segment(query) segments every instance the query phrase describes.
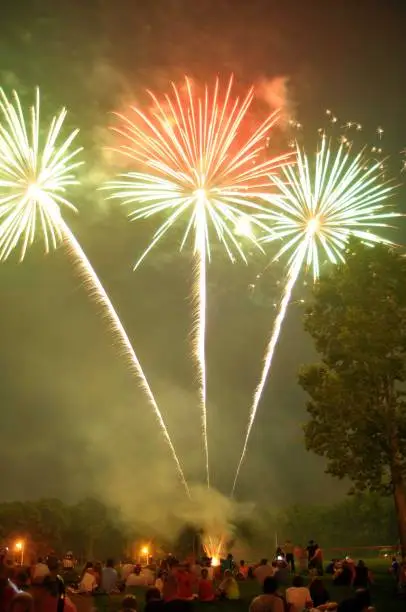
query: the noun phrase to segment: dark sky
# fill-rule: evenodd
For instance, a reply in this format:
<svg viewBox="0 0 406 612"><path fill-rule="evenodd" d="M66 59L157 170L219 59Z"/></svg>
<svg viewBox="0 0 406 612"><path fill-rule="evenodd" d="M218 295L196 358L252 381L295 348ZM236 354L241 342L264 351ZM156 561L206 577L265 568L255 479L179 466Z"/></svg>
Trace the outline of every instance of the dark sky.
<svg viewBox="0 0 406 612"><path fill-rule="evenodd" d="M115 302L160 402L189 477L198 480L203 476L196 389L189 351L191 267L190 252L177 254L177 235L167 241L135 274L130 267L150 238L151 224L129 224L121 208L105 204L93 187L109 175L102 149L108 141L109 111L120 107L148 87L160 88L187 73L200 80L234 71L241 84L287 76L299 119L314 129L329 106L342 118L362 121L373 134L378 125L385 127L385 146L396 155L406 143L405 110L406 5L401 1L259 0L85 0L3 1L0 25L0 78L5 88L16 86L24 98L35 84L41 85L46 109L68 105L70 124L80 126L87 162L83 188L76 199L81 215L69 221ZM91 302L64 249L45 258L40 248L34 248L21 266L15 259L1 266L0 377L2 424L0 431L1 498L5 499L50 496L72 499L94 493L122 501L126 488L144 491L161 487L170 492L174 477L171 461L150 409L118 352L98 306ZM248 267L230 264L217 250L209 272L208 371L209 427L214 483L228 494L245 430L251 396L259 375L263 349L274 315L272 304L277 298L282 269L275 267L263 274L260 288L253 297L248 287L268 261L255 256ZM315 356L301 326L301 309L293 304L286 322L269 384L258 414L238 492L240 498L273 504L312 501L321 489L326 503L340 496L343 488L323 474L323 462L305 452L301 430L305 417L303 396L296 382L298 366Z"/></svg>

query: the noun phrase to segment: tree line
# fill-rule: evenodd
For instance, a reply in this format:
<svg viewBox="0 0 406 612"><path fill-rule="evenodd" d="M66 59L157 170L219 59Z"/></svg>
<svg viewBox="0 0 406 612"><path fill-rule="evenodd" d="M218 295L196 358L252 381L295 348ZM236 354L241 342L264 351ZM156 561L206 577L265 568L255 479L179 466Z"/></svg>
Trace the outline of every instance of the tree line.
<svg viewBox="0 0 406 612"><path fill-rule="evenodd" d="M134 541L152 537L145 530L145 524L137 528L136 522L130 525L123 520L118 508L110 507L95 499L86 499L74 505L68 505L57 499L41 499L36 501L0 503L0 544L13 547L13 543L23 539L26 544L26 562L30 556L45 555L53 552L61 556L71 549L80 559L105 559L111 556L119 560L128 555ZM356 494L332 506L291 506L281 510L276 514L264 511L253 514L253 520L235 526L235 538L255 555L271 555L275 550L275 533L281 543L288 537L297 544L306 545L309 538L317 539L324 548L337 547L349 552L354 547L396 545L398 537L395 516L391 501L377 494ZM196 529L185 526L184 530L166 542L156 539L150 553L158 547L182 558L191 555L195 546Z"/></svg>

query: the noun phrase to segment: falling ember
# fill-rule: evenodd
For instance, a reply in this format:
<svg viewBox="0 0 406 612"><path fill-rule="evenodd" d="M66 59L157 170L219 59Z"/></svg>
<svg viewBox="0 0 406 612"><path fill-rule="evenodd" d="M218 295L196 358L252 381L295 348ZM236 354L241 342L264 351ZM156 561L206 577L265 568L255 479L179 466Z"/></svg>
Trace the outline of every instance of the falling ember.
<svg viewBox="0 0 406 612"><path fill-rule="evenodd" d="M207 485L210 486L209 450L207 435L205 331L206 323L206 264L210 259L212 237L222 245L231 261L235 261L236 255L246 261L245 254L234 233L244 214L254 224L263 228L263 223L252 214L263 210L264 198L269 198L271 187L269 176L290 159L290 154L268 159L263 158L267 138L277 119L277 114L271 115L247 138L248 113L254 98L253 88L241 99L232 96L233 78L230 79L222 94L218 78L212 90L206 87L201 95L195 93L191 81L186 78L184 88L178 88L172 84L172 93L159 98L150 92L153 107L145 112L132 106L132 118L119 114L122 125L114 130L125 142L117 151L134 162L134 171L121 175L118 180L106 185L114 197L133 207L130 217L135 220L162 214L166 218L155 232L149 245L137 262L136 268L160 240L179 222L185 222L186 228L180 246L181 250L191 233L194 237L195 277L193 296L196 307L193 340L193 349L198 371L203 442ZM246 237L255 245L260 248L254 235L252 231Z"/></svg>
<svg viewBox="0 0 406 612"><path fill-rule="evenodd" d="M258 213L259 218L267 222L272 231L264 241L282 240L282 246L275 256L274 261L286 253L289 257L287 278L278 312L273 325L273 330L266 349L263 368L259 383L253 397L245 439L232 487L234 493L259 405L267 380L294 286L303 268L311 268L314 280L319 277L321 261L326 260L333 264L344 262L344 251L350 236L354 236L370 245L378 243L392 243L375 232L389 227L387 221L401 215L389 209L386 201L393 191L395 186L384 180L381 161L366 167L366 159L363 151L354 156L342 144L334 155L326 138L322 136L314 164L297 144L297 165L283 167L281 177L272 177L273 184L279 189L280 197L273 200L273 207L266 214Z"/></svg>
<svg viewBox="0 0 406 612"><path fill-rule="evenodd" d="M30 121L28 126L18 96L14 91L12 102L0 89L0 192L0 259L5 261L21 241L20 260L24 259L27 249L41 235L47 252L63 241L69 248L74 261L78 265L90 294L94 295L117 338L153 408L165 437L169 445L185 490L189 495L189 490L177 456L159 409L137 357L120 319L90 262L62 216L62 209L70 209L76 212L76 207L64 196L68 187L79 184L75 174L82 162L76 160L81 148L73 149L71 146L78 133L77 129L63 141L61 134L67 112L65 108L52 120L42 142L42 127L40 123L40 94L37 88L35 103L30 112Z"/></svg>

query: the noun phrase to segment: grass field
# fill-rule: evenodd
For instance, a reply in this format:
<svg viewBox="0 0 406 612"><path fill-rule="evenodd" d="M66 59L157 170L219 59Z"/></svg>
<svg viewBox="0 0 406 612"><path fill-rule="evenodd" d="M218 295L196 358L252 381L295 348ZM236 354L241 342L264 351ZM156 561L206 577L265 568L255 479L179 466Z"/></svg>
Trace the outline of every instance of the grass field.
<svg viewBox="0 0 406 612"><path fill-rule="evenodd" d="M378 612L406 612L406 601L397 599L394 595L394 582L387 572L387 567L381 561L367 562L374 574L375 581L371 590L374 605ZM221 601L211 604L200 604L194 601L193 606L194 612L242 612L247 612L250 602L261 591L255 581L250 580L244 583L240 583L241 599L233 602ZM122 596L108 597L100 596L96 598L94 604L99 612L117 612L121 604ZM339 602L352 594L351 589L333 587L330 577L325 577L324 581L332 599ZM140 588L137 593L138 611L142 611L144 605L145 589ZM76 602L78 606L78 612L87 612L90 606L84 602Z"/></svg>

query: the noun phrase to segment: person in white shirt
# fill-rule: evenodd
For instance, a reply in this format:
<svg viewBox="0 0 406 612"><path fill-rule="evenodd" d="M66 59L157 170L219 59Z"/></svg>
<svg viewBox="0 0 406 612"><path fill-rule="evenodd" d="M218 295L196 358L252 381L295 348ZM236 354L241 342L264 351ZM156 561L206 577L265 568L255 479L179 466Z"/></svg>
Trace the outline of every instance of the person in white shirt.
<svg viewBox="0 0 406 612"><path fill-rule="evenodd" d="M135 566L134 565L133 572L127 577L126 584L125 582L126 589L134 587L141 586L146 587L147 583L145 578L146 577L141 574L141 568L139 565Z"/></svg>
<svg viewBox="0 0 406 612"><path fill-rule="evenodd" d="M34 583L38 583L43 582L44 578L50 574L49 568L48 567L46 563L44 563L43 559L40 557L37 562L34 566L32 572L32 582Z"/></svg>
<svg viewBox="0 0 406 612"><path fill-rule="evenodd" d="M124 563L121 569L121 581L125 583L129 575L133 572L134 564L128 561Z"/></svg>
<svg viewBox="0 0 406 612"><path fill-rule="evenodd" d="M304 582L302 576L295 576L292 582L292 586L286 590L286 600L290 607L290 612L301 612L307 607L311 607L312 603L310 592L308 588L304 586Z"/></svg>

